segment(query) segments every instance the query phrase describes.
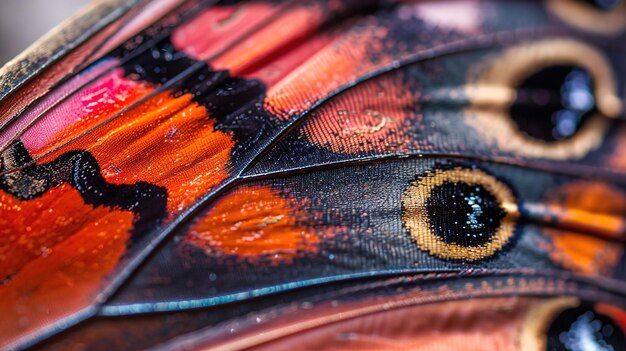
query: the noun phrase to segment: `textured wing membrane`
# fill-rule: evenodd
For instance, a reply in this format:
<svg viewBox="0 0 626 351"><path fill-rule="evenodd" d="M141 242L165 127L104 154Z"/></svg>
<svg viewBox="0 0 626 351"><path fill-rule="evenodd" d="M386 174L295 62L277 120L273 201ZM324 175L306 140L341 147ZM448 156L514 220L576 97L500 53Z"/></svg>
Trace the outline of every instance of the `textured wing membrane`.
<svg viewBox="0 0 626 351"><path fill-rule="evenodd" d="M283 176L277 179L252 181L228 191L175 235L141 268L136 276L111 302L123 313L179 309L178 301L194 301L189 307L235 301L288 289L350 278L406 272L461 272L479 269L498 270L551 271L594 275L600 280L615 277L621 269L626 194L623 187L509 166L440 158L424 158L372 163ZM600 204L609 196L616 199L601 210ZM471 201L475 201L479 208L474 212L468 211ZM188 286L188 290L180 291L179 286Z"/></svg>
<svg viewBox="0 0 626 351"><path fill-rule="evenodd" d="M353 279L378 279L391 274L466 273L474 271L543 274L550 280L584 281L591 288L622 295L624 215L622 98L624 68L619 36L589 36L589 31L564 21L559 9L536 2L422 2L326 1L277 3L257 1L231 5L191 0L54 89L33 104L6 100L1 106L7 117L0 134L2 152L0 217L5 235L0 247L4 270L0 295L8 319L21 322L1 324L0 337L6 345L27 345L57 331L57 323L74 324L98 312L108 315L156 313L149 328L157 333L175 311L199 308L226 310L222 305L300 288L344 284ZM537 106L563 118L549 125L565 137L538 133L535 122L519 117ZM94 328L95 339L115 332L115 317L100 317L83 328ZM549 73L572 88L537 89L532 81ZM592 96L587 106L571 106L564 91ZM231 318L269 307L253 301L234 311ZM181 334L226 320L200 321ZM601 300L604 294L580 294L584 300ZM137 341L137 347L154 345L136 334ZM546 290L545 295L562 296L563 290ZM175 334L165 333L154 342L172 338ZM200 335L198 346L213 339ZM123 284L142 261L139 271Z"/></svg>
<svg viewBox="0 0 626 351"><path fill-rule="evenodd" d="M590 173L615 172L623 172L619 160L619 148L623 133L620 123L602 114L593 114L568 138L556 141L537 140L524 133L524 127L516 124L511 115L511 95L516 93L516 86L494 81L480 83L483 76L494 75L501 77L506 70L541 71L533 65L540 50L556 52L570 46L575 49L587 49L586 44L559 37L515 44L511 47L484 49L471 52L455 53L407 64L395 70L372 78L333 97L308 113L292 131L269 149L262 159L246 172L251 175L260 175L338 163L347 163L367 158L396 157L400 155L446 155L460 157L489 159L513 163L521 163L529 167L553 167L552 171L580 173L580 169ZM610 62L608 57L601 62L611 71L622 66L623 58L620 53ZM521 59L518 67L502 65L511 52L528 58ZM589 57L578 55L574 49L563 62L574 62L569 58L582 57L581 64L595 65L592 60L582 63ZM611 74L607 84L615 95L619 94ZM534 104L530 101L523 104Z"/></svg>
<svg viewBox="0 0 626 351"><path fill-rule="evenodd" d="M494 328L485 328L485 319L504 313L512 313L512 305L523 304L513 315L524 316L528 323L518 324L519 319L498 323L498 330L508 330L513 337L503 344L514 350L520 349L518 342L527 331L534 330L529 341L543 341L550 319L563 310L578 305L586 305L600 296L605 306L612 307L614 319L620 319L620 296L580 281L550 277L534 273L528 275L505 272L500 276L487 272L483 275L478 272L470 275L440 274L393 277L374 282L368 280L353 280L328 286L319 286L308 289L294 289L279 295L280 305L273 299L263 298L215 307L167 312L130 315L122 317L101 316L90 320L49 341L48 349L65 349L81 345L90 348L124 348L130 344L153 348L172 349L207 348L246 349L268 345L281 349L271 342L281 342L291 336L303 337L320 329L334 328L336 332L315 341L313 345L338 349L349 348L351 342L358 342L361 338L350 337L362 335L364 342L373 342L366 335L379 335L383 344L373 343L378 348L400 347L411 339L430 336L420 318L403 318L407 310L420 314L434 308L433 314L425 321L431 326L445 325L446 334L461 331L460 339L473 346L472 336L485 336L481 345L499 344L502 340L492 335ZM456 306L468 306L467 301L475 301L482 308L472 309L473 322L465 318L451 319L440 308L450 301L457 301ZM543 318L537 318L535 309L523 302L525 298L506 296L527 294L536 297L540 308L555 300L558 308ZM395 329L395 322L379 320L383 314L405 326ZM489 297L502 297L494 301L508 301L503 305L495 302ZM518 328L523 325L536 325L540 328ZM372 334L366 333L368 326L377 329ZM393 341L389 340L389 332L396 333ZM426 344L437 345L438 337Z"/></svg>

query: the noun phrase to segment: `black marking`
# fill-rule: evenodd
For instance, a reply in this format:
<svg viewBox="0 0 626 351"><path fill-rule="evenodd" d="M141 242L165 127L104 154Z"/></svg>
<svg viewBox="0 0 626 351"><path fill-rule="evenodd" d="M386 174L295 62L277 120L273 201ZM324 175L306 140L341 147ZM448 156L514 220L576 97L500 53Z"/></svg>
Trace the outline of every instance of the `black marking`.
<svg viewBox="0 0 626 351"><path fill-rule="evenodd" d="M100 173L100 167L95 157L86 151L72 151L64 154L52 161L41 165L33 164L19 171L6 174L0 177L0 189L12 195L21 200L31 200L41 196L49 190L66 182L78 191L86 204L94 206L102 206L135 212L135 218L132 234L144 233L155 227L166 214L167 192L165 188L141 181L133 184L113 184L107 183ZM31 162L32 158L21 142L16 142L2 154L2 169L16 162Z"/></svg>
<svg viewBox="0 0 626 351"><path fill-rule="evenodd" d="M215 129L231 134L237 142L233 152L233 157L237 156L239 152L247 150L261 138L267 135L276 119L271 113L265 110L263 105L266 95L267 87L261 80L232 77L228 71L224 70L216 71L206 65L194 74L181 80L174 85L174 95L192 93L194 101L206 107L210 117L216 120ZM164 40L150 50L148 54L129 61L123 65L126 77L130 79L150 82L154 84L162 84L173 79L179 74L199 62L176 50L168 38Z"/></svg>
<svg viewBox="0 0 626 351"><path fill-rule="evenodd" d="M189 67L193 65L196 61L187 57L185 54L176 50L168 37L160 41L159 43L152 47L145 53L125 62L122 66L125 72L125 76L130 79L150 82L156 84L162 84L172 79Z"/></svg>

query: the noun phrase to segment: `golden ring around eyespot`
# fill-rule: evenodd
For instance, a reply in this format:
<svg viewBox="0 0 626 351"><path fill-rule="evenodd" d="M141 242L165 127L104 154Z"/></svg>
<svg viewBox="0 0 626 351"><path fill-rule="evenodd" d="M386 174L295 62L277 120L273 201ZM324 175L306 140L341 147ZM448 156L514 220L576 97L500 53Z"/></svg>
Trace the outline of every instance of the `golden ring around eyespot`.
<svg viewBox="0 0 626 351"><path fill-rule="evenodd" d="M607 59L596 49L587 44L570 39L556 38L527 43L506 49L499 55L479 64L471 69L465 91L472 103L466 111L466 122L487 140L495 142L500 150L530 158L559 160L568 159L580 159L601 145L605 133L610 125L609 117L617 118L622 112L622 103L616 92L616 85L613 72ZM520 131L510 116L509 109L516 99L516 88L528 77L544 69L559 65L570 65L579 67L588 71L594 80L594 95L599 113L594 115L570 138L550 142L534 138Z"/></svg>
<svg viewBox="0 0 626 351"><path fill-rule="evenodd" d="M402 220L414 241L420 249L438 258L465 261L478 261L494 255L509 242L514 233L516 220L520 214L514 195L508 187L494 177L478 169L468 169L459 167L446 170L435 170L428 173L411 183L404 193L402 199L403 209ZM447 182L454 183L463 183L482 186L494 196L506 214L502 219L496 232L488 243L478 246L465 246L446 243L430 227L429 215L426 206L434 188Z"/></svg>
<svg viewBox="0 0 626 351"><path fill-rule="evenodd" d="M577 0L546 0L546 6L549 12L565 23L571 26L591 33L603 35L618 35L626 31L626 2L623 2L613 9L604 11L594 7L590 4Z"/></svg>
<svg viewBox="0 0 626 351"><path fill-rule="evenodd" d="M547 335L546 334L553 320L563 311L570 308L574 308L580 306L580 301L574 297L563 297L548 300L537 304L528 313L523 324L520 340L520 351L533 351L545 349Z"/></svg>

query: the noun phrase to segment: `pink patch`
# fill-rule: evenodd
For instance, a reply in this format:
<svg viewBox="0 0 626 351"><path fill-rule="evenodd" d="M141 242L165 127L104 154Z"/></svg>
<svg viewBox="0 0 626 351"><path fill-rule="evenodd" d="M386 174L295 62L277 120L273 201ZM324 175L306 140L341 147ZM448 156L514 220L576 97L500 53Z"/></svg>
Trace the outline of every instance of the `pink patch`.
<svg viewBox="0 0 626 351"><path fill-rule="evenodd" d="M98 63L92 68L83 72L50 92L50 93L37 102L36 102L16 120L9 125L7 129L3 130L0 134L0 148L4 148L7 144L36 119L46 110L50 108L67 96L76 92L79 87L116 64L118 60L108 59Z"/></svg>
<svg viewBox="0 0 626 351"><path fill-rule="evenodd" d="M220 7L210 8L190 22L183 25L174 31L171 37L171 41L176 49L184 52L189 56L197 60L205 60L224 49L236 38L250 30L255 26L262 22L273 11L273 7L268 4L245 4L231 7Z"/></svg>
<svg viewBox="0 0 626 351"><path fill-rule="evenodd" d="M287 51L281 56L274 60L271 65L265 65L255 71L245 72L244 77L251 78L261 79L269 87L273 86L290 73L296 69L304 62L313 56L331 42L334 38L329 35L318 35L304 41L295 48Z"/></svg>
<svg viewBox="0 0 626 351"><path fill-rule="evenodd" d="M445 27L457 30L461 32L471 33L479 31L481 20L481 10L478 3L471 1L434 1L421 3L414 7L416 16L425 21L435 26ZM400 10L399 16L403 16L403 10L408 9L408 7ZM404 12L405 15L409 14Z"/></svg>
<svg viewBox="0 0 626 351"><path fill-rule="evenodd" d="M79 122L86 122L92 120L103 119L131 104L138 98L137 94L133 94L133 90L141 84L127 79L126 80L120 67L107 73L96 81L59 104L39 118L23 135L21 139L26 148L30 151L35 151L43 148L55 139L60 132L65 130L73 124ZM81 81L87 80L88 76L80 76Z"/></svg>

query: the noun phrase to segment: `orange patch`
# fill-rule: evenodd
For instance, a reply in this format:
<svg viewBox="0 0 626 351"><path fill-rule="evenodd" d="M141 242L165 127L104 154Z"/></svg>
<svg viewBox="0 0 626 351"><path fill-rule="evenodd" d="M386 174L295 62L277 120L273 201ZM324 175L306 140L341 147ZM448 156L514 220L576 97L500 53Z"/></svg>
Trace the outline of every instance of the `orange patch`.
<svg viewBox="0 0 626 351"><path fill-rule="evenodd" d="M275 263L282 262L289 262L301 252L314 253L318 251L319 237L314 234L311 229L299 223L302 219L307 218L307 214L299 210L301 202L295 199L283 197L269 187L255 186L236 190L219 199L207 214L198 219L193 225L186 236L186 242L209 252L217 252L228 255L236 255L242 258L255 260L265 256L270 256Z"/></svg>
<svg viewBox="0 0 626 351"><path fill-rule="evenodd" d="M343 94L316 110L303 127L303 133L310 142L338 153L357 153L371 151L382 151L405 152L412 142L411 138L407 134L417 114L414 104L414 99L409 90L398 77L384 77L374 81L370 81Z"/></svg>
<svg viewBox="0 0 626 351"><path fill-rule="evenodd" d="M550 235L557 250L551 253L552 259L558 262L567 268L587 274L605 273L610 269L618 262L621 251L615 246L608 244L604 240L584 234L566 231L562 232L551 229L547 230Z"/></svg>
<svg viewBox="0 0 626 351"><path fill-rule="evenodd" d="M26 201L20 201L0 191L0 273L4 283L0 287L0 306L3 316L0 326L0 339L2 344L8 344L22 336L46 325L49 321L62 318L90 304L98 293L105 277L112 272L126 249L126 242L133 224L133 213L84 204L79 192L65 184L49 191L37 199Z"/></svg>
<svg viewBox="0 0 626 351"><path fill-rule="evenodd" d="M88 150L97 160L101 167L101 173L107 182L117 184L129 184L142 181L165 187L168 193L168 212L172 215L186 209L211 188L227 178L230 165L230 152L235 144L230 135L214 129L214 121L210 119L205 107L193 102L191 93L174 98L166 91L150 98L143 103L67 145L45 159L50 160L65 152L72 150Z"/></svg>
<svg viewBox="0 0 626 351"><path fill-rule="evenodd" d="M69 185L64 184L47 192L34 200L22 201L7 193L0 191L0 281L11 277L20 272L23 267L34 260L48 255L56 245L60 244L81 230L82 226L88 221L106 217L111 211L104 207L94 207L85 205L80 194Z"/></svg>
<svg viewBox="0 0 626 351"><path fill-rule="evenodd" d="M550 207L562 209L558 212L559 221L566 227L574 228L583 225L585 230L577 231L546 229L546 233L551 237L554 246L551 252L551 258L566 267L573 270L588 274L606 273L616 265L623 251L621 244L587 233L586 230L592 230L610 235L612 233L622 233L624 229L624 213L626 213L626 196L619 190L603 184L597 183L580 182L566 185L558 189L550 195Z"/></svg>

